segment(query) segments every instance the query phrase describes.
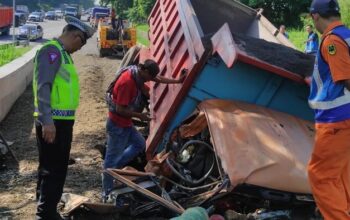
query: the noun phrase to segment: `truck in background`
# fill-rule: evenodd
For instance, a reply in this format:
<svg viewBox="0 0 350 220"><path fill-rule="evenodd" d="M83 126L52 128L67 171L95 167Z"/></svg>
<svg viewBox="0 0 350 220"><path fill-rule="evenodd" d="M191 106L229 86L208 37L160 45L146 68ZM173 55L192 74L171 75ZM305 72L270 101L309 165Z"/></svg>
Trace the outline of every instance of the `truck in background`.
<svg viewBox="0 0 350 220"><path fill-rule="evenodd" d="M124 56L129 49L136 45L136 27L131 24L128 20L122 20L123 24L115 29L113 27L109 22L104 22L101 18L98 22L97 35L97 45L99 52L100 57L109 56ZM98 18L98 13L96 13L96 18Z"/></svg>
<svg viewBox="0 0 350 220"><path fill-rule="evenodd" d="M104 15L109 16L110 14L110 8L100 7L95 7L91 9L91 13L88 19L91 25L97 24L95 25L97 28L98 21L95 21L96 15L97 14L106 14Z"/></svg>
<svg viewBox="0 0 350 220"><path fill-rule="evenodd" d="M4 6L6 7L1 6L0 9L0 31L1 35L8 35L11 27L12 26L13 14L13 8Z"/></svg>
<svg viewBox="0 0 350 220"><path fill-rule="evenodd" d="M23 5L16 5L16 12L24 14L26 21L28 18L30 13L28 7L29 6Z"/></svg>
<svg viewBox="0 0 350 220"><path fill-rule="evenodd" d="M20 12L15 12L15 27L18 27L26 23L27 18L26 18L24 13Z"/></svg>
<svg viewBox="0 0 350 220"><path fill-rule="evenodd" d="M73 16L79 19L81 18L81 12L82 10L80 6L78 5L69 5L71 6L67 6L64 11L64 15L66 16L67 15Z"/></svg>

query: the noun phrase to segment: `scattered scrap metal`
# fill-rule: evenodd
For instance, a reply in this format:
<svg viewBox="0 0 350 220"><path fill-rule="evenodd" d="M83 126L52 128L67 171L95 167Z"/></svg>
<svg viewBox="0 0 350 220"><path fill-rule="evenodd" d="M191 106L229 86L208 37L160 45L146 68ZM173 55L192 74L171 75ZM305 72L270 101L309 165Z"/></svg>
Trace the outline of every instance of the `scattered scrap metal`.
<svg viewBox="0 0 350 220"><path fill-rule="evenodd" d="M6 141L3 135L0 132L0 170L6 169L6 163L5 165L6 155L10 154L13 159L15 162L19 162L18 161L16 157L10 148L10 144L11 145L14 143L12 142Z"/></svg>

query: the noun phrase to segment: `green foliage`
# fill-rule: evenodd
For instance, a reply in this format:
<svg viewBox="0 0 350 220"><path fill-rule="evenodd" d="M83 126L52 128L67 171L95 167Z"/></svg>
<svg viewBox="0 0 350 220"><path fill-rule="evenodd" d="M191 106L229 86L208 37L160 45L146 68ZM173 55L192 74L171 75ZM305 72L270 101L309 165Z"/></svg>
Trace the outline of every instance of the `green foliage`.
<svg viewBox="0 0 350 220"><path fill-rule="evenodd" d="M0 45L0 66L2 66L21 56L25 53L29 51L32 48L30 47L16 47L12 44L7 44L5 45Z"/></svg>
<svg viewBox="0 0 350 220"><path fill-rule="evenodd" d="M139 24L136 26L137 32L137 42L146 46L149 46L148 34L147 35L149 28L150 27L146 24Z"/></svg>
<svg viewBox="0 0 350 220"><path fill-rule="evenodd" d="M304 30L306 29L290 29L292 30L288 30L289 38L289 39L297 48L299 50L303 52L305 48L305 42L307 38L308 33Z"/></svg>
<svg viewBox="0 0 350 220"><path fill-rule="evenodd" d="M133 2L130 0L113 0L115 1L110 1L114 9L115 7L116 13L116 14L124 18L126 18L127 17L129 8L131 8L133 6Z"/></svg>
<svg viewBox="0 0 350 220"><path fill-rule="evenodd" d="M302 21L300 19L299 15L304 12L307 12L308 8L310 5L310 0L241 0L241 2L253 8L263 8L264 10L263 14L273 23L277 26L283 24L290 27L299 27L302 25Z"/></svg>
<svg viewBox="0 0 350 220"><path fill-rule="evenodd" d="M130 10L129 8L128 18L132 21L138 23L145 23L152 9L155 2L155 0L134 0L133 2L133 6Z"/></svg>
<svg viewBox="0 0 350 220"><path fill-rule="evenodd" d="M148 16L152 9L156 0L132 0L134 1L128 0L100 0L100 4L105 6L110 4L114 9L115 7L117 15L121 15L122 17L126 17L133 22L138 23L143 23L147 20Z"/></svg>
<svg viewBox="0 0 350 220"><path fill-rule="evenodd" d="M137 30L145 32L148 32L149 28L148 24L144 23L145 24L139 24L135 27L137 27Z"/></svg>
<svg viewBox="0 0 350 220"><path fill-rule="evenodd" d="M348 0L339 0L340 8L341 8L342 20L349 28L350 26L350 1Z"/></svg>
<svg viewBox="0 0 350 220"><path fill-rule="evenodd" d="M139 3L140 0L134 0L133 3L133 7L129 9L128 13L128 17L132 22L136 22L136 23L144 21L145 13L143 9Z"/></svg>

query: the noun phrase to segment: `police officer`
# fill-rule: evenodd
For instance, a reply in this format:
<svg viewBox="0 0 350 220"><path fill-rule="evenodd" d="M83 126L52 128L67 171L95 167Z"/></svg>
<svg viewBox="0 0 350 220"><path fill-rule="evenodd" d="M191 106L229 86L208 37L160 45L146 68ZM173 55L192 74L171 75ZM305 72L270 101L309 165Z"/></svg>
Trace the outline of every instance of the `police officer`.
<svg viewBox="0 0 350 220"><path fill-rule="evenodd" d="M310 106L315 110L316 132L316 137L315 144L310 162L308 168L309 179L312 191L316 202L325 220L349 220L350 198L350 174L349 170L350 162L350 82L350 30L342 24L339 6L337 0L313 0L310 10L311 15L316 28L322 35L320 47L316 59L316 63L312 79L311 90L309 101Z"/></svg>
<svg viewBox="0 0 350 220"><path fill-rule="evenodd" d="M36 129L37 142L39 153L38 182L38 200L36 219L62 219L57 210L57 205L61 197L66 176L72 139L73 126L75 117L75 110L77 109L79 101L79 84L78 75L70 55L85 45L87 39L93 35L93 29L89 26L74 17L66 16L66 21L68 24L64 27L62 35L58 39L54 39L46 43L37 53L35 58L33 82L34 104L35 109L34 114Z"/></svg>

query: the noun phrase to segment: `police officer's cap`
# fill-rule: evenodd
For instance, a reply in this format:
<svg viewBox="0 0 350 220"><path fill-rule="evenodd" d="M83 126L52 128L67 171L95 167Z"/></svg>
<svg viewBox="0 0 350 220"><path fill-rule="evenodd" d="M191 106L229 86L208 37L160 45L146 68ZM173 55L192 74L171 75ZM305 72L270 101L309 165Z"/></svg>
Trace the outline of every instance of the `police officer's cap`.
<svg viewBox="0 0 350 220"><path fill-rule="evenodd" d="M84 33L85 33L86 37L89 38L94 34L94 29L90 26L85 23L74 17L70 16L66 15L68 16L65 16L65 20L67 23L76 27Z"/></svg>
<svg viewBox="0 0 350 220"><path fill-rule="evenodd" d="M340 12L340 8L338 3L337 0L313 0L311 4L310 11L311 14L320 13L318 14L323 14L331 12Z"/></svg>

